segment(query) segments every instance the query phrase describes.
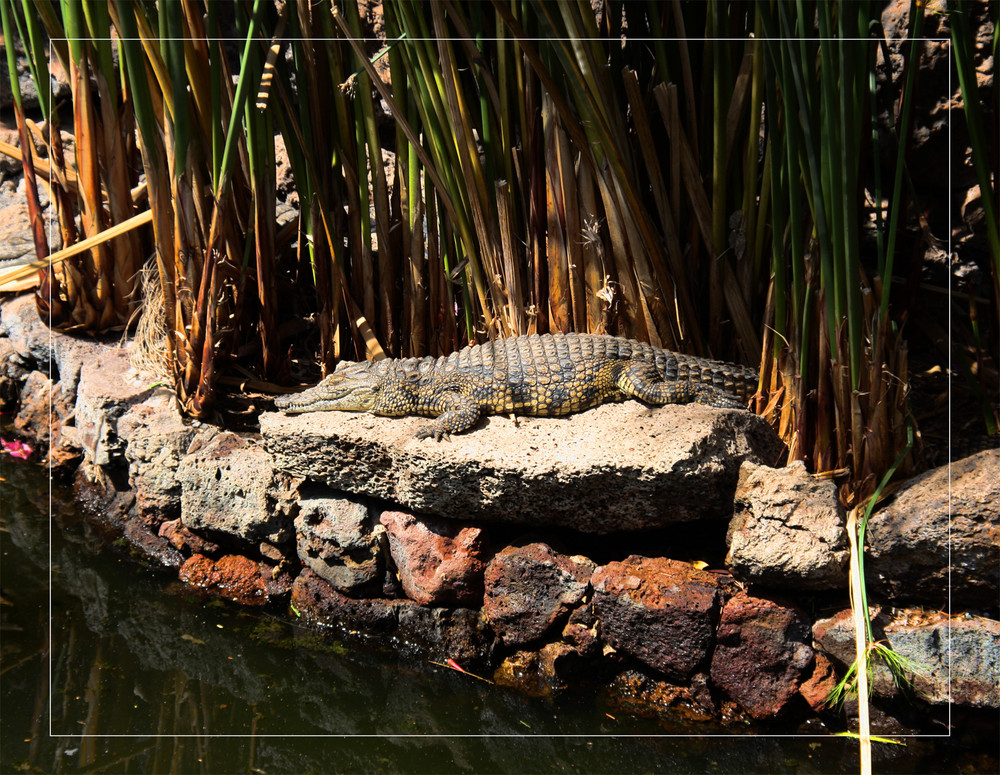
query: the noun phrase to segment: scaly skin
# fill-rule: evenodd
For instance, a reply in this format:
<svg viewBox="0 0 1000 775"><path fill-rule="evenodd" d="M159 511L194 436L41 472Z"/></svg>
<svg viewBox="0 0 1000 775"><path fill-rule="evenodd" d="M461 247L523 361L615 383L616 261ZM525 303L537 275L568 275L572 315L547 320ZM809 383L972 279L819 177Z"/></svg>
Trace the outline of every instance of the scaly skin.
<svg viewBox="0 0 1000 775"><path fill-rule="evenodd" d="M601 404L635 398L653 405L695 402L723 408L744 409L757 387L758 375L746 367L674 353L640 342L617 337L582 334L527 335L468 347L448 356L386 360L346 365L306 391L276 398L275 405L287 413L336 410L365 411L388 416L420 415L436 418L435 422L418 430L417 438L439 438L471 428L483 414L513 414L533 416L561 416L592 408Z"/></svg>

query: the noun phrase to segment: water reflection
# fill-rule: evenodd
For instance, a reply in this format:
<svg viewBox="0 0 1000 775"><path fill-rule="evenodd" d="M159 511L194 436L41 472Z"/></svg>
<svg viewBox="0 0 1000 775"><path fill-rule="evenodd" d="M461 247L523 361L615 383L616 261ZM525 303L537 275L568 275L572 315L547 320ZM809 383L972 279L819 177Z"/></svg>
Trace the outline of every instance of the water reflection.
<svg viewBox="0 0 1000 775"><path fill-rule="evenodd" d="M64 489L54 488L51 507L58 523L49 536L49 484L40 470L3 461L2 554L2 713L0 767L3 772L222 773L389 772L855 772L855 744L846 740L748 736L741 739L600 737L663 734L664 728L649 721L613 717L596 702L554 704L533 701L443 668L397 659L392 651L342 643L268 612L200 598L165 574L151 572L110 552L79 514ZM915 742L882 770L919 771L915 763L935 754L929 742ZM934 763L942 773L949 763L939 757Z"/></svg>

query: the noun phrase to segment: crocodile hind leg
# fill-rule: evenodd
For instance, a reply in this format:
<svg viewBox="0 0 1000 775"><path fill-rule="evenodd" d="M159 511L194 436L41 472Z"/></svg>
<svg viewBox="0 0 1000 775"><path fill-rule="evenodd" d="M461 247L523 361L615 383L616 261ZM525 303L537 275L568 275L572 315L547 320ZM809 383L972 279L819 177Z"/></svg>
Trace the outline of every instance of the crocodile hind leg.
<svg viewBox="0 0 1000 775"><path fill-rule="evenodd" d="M452 391L444 391L421 397L419 410L421 414L429 415L436 418L434 422L419 429L415 437L421 439L432 437L439 441L450 434L461 432L473 426L478 420L481 414L480 403L468 395Z"/></svg>
<svg viewBox="0 0 1000 775"><path fill-rule="evenodd" d="M746 409L746 407L733 396L717 388L688 380L665 381L655 367L644 361L633 360L625 363L617 377L617 387L625 397L636 398L653 405L676 404L695 402L720 408Z"/></svg>

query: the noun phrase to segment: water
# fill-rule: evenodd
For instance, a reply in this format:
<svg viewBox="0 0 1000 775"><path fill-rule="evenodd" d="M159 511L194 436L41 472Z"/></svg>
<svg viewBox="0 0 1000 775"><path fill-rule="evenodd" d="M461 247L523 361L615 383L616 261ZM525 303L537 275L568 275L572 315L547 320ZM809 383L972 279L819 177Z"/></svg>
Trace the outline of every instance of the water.
<svg viewBox="0 0 1000 775"><path fill-rule="evenodd" d="M43 470L3 457L0 535L2 602L0 713L0 773L310 773L349 772L448 773L602 772L735 773L749 772L822 773L857 772L856 743L842 738L773 735L773 728L738 737L662 737L667 729L650 720L617 717L597 701L554 704L527 698L435 665L396 659L391 650L340 643L327 634L287 621L281 614L199 597L177 582L174 574L151 571L111 548L81 516L65 488L52 489L52 527L49 531L49 484ZM903 748L879 747L879 772L995 772L995 759L920 739ZM706 728L669 730L698 736Z"/></svg>

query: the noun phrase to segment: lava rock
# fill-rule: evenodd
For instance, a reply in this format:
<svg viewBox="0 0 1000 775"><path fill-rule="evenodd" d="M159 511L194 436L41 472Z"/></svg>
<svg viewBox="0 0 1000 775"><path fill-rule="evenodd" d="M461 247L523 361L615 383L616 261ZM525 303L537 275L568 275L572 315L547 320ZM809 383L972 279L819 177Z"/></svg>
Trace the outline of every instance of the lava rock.
<svg viewBox="0 0 1000 775"><path fill-rule="evenodd" d="M136 494L136 509L142 517L156 521L169 521L180 517L182 488L177 473L181 461L197 436L202 435L206 440L216 433L214 428L201 430L185 422L177 409L173 394L162 387L144 400L134 405L117 422L117 434L125 443L124 456L129 466L129 482Z"/></svg>
<svg viewBox="0 0 1000 775"><path fill-rule="evenodd" d="M567 617L568 612L582 601L589 587L590 578L597 565L586 557L561 555L544 543L532 543L522 546L508 546L497 553L486 568L485 581L484 615L502 643L508 646L521 646L541 638Z"/></svg>
<svg viewBox="0 0 1000 775"><path fill-rule="evenodd" d="M814 652L815 661L812 675L799 686L799 693L814 711L819 713L827 708L827 701L838 682L835 666L826 655L820 652Z"/></svg>
<svg viewBox="0 0 1000 775"><path fill-rule="evenodd" d="M547 644L537 651L518 651L504 659L493 675L493 679L496 684L513 688L529 696L550 699L564 693L572 686L580 671L582 662L580 654L570 645L558 642Z"/></svg>
<svg viewBox="0 0 1000 775"><path fill-rule="evenodd" d="M162 522L159 526L157 534L160 538L164 538L176 549L189 552L193 554L217 554L220 550L220 546L196 534L182 525L180 519L175 519Z"/></svg>
<svg viewBox="0 0 1000 775"><path fill-rule="evenodd" d="M396 566L403 589L410 599L422 605L443 605L480 604L483 596L483 573L485 568L483 532L481 528L429 517L418 517L404 512L386 511L380 517L380 521L387 531L390 553Z"/></svg>
<svg viewBox="0 0 1000 775"><path fill-rule="evenodd" d="M280 544L291 538L293 529L292 520L277 508L269 490L274 486L275 475L271 458L262 446L231 432L220 432L201 446L195 443L178 467L177 478L182 485L181 506L181 520L190 529L208 531L213 538L226 536L255 544L263 540Z"/></svg>
<svg viewBox="0 0 1000 775"><path fill-rule="evenodd" d="M150 396L152 390L146 383L139 380L130 364L128 350L120 348L106 348L97 355L84 361L76 388L75 423L77 430L77 442L84 452L84 464L90 472L97 466L105 466L122 461L127 442L118 433L118 422L132 406Z"/></svg>
<svg viewBox="0 0 1000 775"><path fill-rule="evenodd" d="M73 410L72 395L67 395L58 383L54 385L47 375L39 371L33 371L28 376L21 391L21 404L13 426L20 432L34 440L35 453L55 468L68 469L80 460L81 452L76 443L76 435L72 426Z"/></svg>
<svg viewBox="0 0 1000 775"><path fill-rule="evenodd" d="M674 680L689 678L705 660L712 644L714 631L719 612L720 593L718 580L711 574L697 569L686 563L663 558L648 558L634 555L621 562L612 562L596 570L591 581L594 590L593 609L599 620L599 636L614 648L629 654Z"/></svg>
<svg viewBox="0 0 1000 775"><path fill-rule="evenodd" d="M194 554L182 565L179 572L179 578L186 583L206 590L211 593L230 598L247 605L262 605L268 601L268 590L261 573L261 565L241 555L226 555L216 561L202 555Z"/></svg>
<svg viewBox="0 0 1000 775"><path fill-rule="evenodd" d="M953 704L975 708L1000 708L1000 621L972 615L949 616L944 612L896 608L886 611L872 609L874 635L910 663L911 669L906 669L901 677L903 684L919 698L936 705ZM813 637L816 649L825 653L843 670L855 660L854 626L851 611L845 610L831 617L816 621L813 627ZM900 688L884 662L874 659L871 684L873 693L884 698L900 694Z"/></svg>
<svg viewBox="0 0 1000 775"><path fill-rule="evenodd" d="M754 718L761 719L776 716L798 692L800 686L813 667L813 651L810 645L811 635L808 624L799 612L770 600L741 593L727 601L722 610L710 670L711 681L737 702Z"/></svg>
<svg viewBox="0 0 1000 775"><path fill-rule="evenodd" d="M685 724L710 722L716 719L720 706L713 697L705 674L698 673L682 685L674 684L636 669L628 669L615 676L600 692L609 706L619 712L663 720L671 719Z"/></svg>
<svg viewBox="0 0 1000 775"><path fill-rule="evenodd" d="M355 599L339 593L310 569L303 569L292 585L291 604L296 613L308 620L333 626L342 634L348 636L380 635L393 637L395 646L405 655L421 655L438 660L453 659L466 666L484 665L491 655L487 637L475 611L464 608L425 607L406 599Z"/></svg>

